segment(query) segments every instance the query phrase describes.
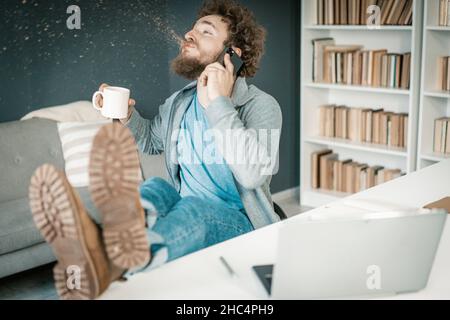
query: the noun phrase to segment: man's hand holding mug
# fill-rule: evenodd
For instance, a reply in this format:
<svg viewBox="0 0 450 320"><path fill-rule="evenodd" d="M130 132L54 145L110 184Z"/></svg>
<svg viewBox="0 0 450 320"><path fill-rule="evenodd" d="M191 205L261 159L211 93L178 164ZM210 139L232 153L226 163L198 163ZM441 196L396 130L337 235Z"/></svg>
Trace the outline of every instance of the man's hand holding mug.
<svg viewBox="0 0 450 320"><path fill-rule="evenodd" d="M134 99L130 99L130 90L125 88L109 86L108 84L104 83L98 88L100 89L93 94L92 101L93 107L97 110L99 110L104 117L114 119L118 119L123 125L129 120L134 109L136 103Z"/></svg>

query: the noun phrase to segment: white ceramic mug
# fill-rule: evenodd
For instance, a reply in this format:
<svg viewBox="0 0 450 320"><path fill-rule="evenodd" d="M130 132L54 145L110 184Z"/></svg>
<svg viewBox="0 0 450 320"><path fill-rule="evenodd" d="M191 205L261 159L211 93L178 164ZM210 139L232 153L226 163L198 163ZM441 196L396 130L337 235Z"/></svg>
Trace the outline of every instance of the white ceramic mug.
<svg viewBox="0 0 450 320"><path fill-rule="evenodd" d="M106 87L101 91L97 91L93 94L92 101L93 107L97 110L99 110L104 117L112 119L123 119L127 118L128 114L128 105L130 94L130 90L125 88L119 87ZM97 105L96 100L98 95L102 96L103 102L102 106Z"/></svg>

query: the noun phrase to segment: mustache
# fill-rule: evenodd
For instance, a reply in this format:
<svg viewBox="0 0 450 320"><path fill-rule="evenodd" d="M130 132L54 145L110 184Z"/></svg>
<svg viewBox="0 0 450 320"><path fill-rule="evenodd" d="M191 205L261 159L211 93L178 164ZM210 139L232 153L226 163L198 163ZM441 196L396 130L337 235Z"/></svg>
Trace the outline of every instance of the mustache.
<svg viewBox="0 0 450 320"><path fill-rule="evenodd" d="M196 41L190 41L184 40L180 42L180 47L182 47L186 45L195 45L193 46L197 47L199 46L194 42Z"/></svg>

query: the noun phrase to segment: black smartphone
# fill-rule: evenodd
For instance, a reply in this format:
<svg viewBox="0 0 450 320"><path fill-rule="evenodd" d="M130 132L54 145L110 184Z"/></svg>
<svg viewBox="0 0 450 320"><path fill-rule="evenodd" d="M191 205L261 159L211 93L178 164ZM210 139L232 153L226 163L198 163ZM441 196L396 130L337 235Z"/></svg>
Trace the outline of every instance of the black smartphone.
<svg viewBox="0 0 450 320"><path fill-rule="evenodd" d="M244 63L239 56L231 47L226 47L219 57L218 61L223 65L224 65L224 57L226 53L230 54L231 61L234 66L234 74L237 78L244 67Z"/></svg>

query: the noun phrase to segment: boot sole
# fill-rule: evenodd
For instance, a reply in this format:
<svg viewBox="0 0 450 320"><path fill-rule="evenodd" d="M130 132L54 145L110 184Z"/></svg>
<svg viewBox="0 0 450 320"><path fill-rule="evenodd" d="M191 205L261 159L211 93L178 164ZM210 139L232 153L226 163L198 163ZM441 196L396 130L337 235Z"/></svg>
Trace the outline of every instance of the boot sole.
<svg viewBox="0 0 450 320"><path fill-rule="evenodd" d="M108 256L114 265L123 269L128 269L146 265L150 258L150 249L146 233L144 220L139 202L139 187L141 179L140 166L138 153L134 138L129 129L120 124L112 123L102 127L94 138L89 165L89 188L93 202L99 210L102 216L103 226L103 236Z"/></svg>
<svg viewBox="0 0 450 320"><path fill-rule="evenodd" d="M64 174L50 164L45 164L36 169L31 179L29 189L29 200L34 222L44 238L51 246L58 261L53 270L55 285L58 295L63 299L92 299L98 296L100 284L98 275L92 258L89 252L85 237L82 231L80 214L81 204L77 202L73 190Z"/></svg>

